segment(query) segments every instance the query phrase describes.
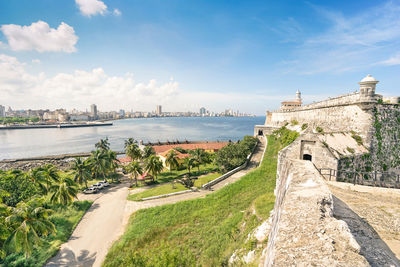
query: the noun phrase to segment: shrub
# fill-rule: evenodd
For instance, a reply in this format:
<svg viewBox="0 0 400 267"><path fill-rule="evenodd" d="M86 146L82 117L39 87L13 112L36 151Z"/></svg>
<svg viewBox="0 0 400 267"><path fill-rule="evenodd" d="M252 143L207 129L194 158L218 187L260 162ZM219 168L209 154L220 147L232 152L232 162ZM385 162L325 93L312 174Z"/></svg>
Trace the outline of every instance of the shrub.
<svg viewBox="0 0 400 267"><path fill-rule="evenodd" d="M294 126L299 124L300 123L296 120L294 119L292 120L291 121L291 125Z"/></svg>
<svg viewBox="0 0 400 267"><path fill-rule="evenodd" d="M356 141L358 145L363 145L363 141L361 137L358 135L354 133L352 134L352 138Z"/></svg>
<svg viewBox="0 0 400 267"><path fill-rule="evenodd" d="M355 154L355 150L352 148L348 147L346 148L347 150L348 151L353 154L354 152Z"/></svg>
<svg viewBox="0 0 400 267"><path fill-rule="evenodd" d="M279 138L280 143L283 147L288 145L294 141L299 135L300 134L296 131L291 131L284 126L279 129L274 131L273 134L274 135Z"/></svg>
<svg viewBox="0 0 400 267"><path fill-rule="evenodd" d="M317 126L315 130L317 131L315 132L321 133L325 132L324 131L321 127Z"/></svg>
<svg viewBox="0 0 400 267"><path fill-rule="evenodd" d="M305 124L302 124L301 129L304 130L308 128L308 124L307 123L303 123Z"/></svg>

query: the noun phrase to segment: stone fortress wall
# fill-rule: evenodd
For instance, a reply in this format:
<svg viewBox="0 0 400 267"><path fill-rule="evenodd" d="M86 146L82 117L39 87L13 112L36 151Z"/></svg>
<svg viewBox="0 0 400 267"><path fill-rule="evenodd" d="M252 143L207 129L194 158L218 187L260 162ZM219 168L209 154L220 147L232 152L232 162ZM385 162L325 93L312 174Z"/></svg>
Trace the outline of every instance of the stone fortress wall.
<svg viewBox="0 0 400 267"><path fill-rule="evenodd" d="M360 91L289 110L280 110L267 113L265 125L256 125L254 131L255 135L271 134L274 130L284 126L300 132L300 136L289 146L279 152L275 193L276 199L273 212L271 214L271 228L267 247L264 252L264 266L294 266L299 264L321 266L400 266L400 262L383 246L374 248L375 254L371 256L363 252L362 245L357 242L358 235L368 235L363 230L356 235L343 220L338 219L337 214L341 215L341 210L335 208L337 201L326 184L325 180L335 180L339 172L358 171L385 171L394 175L400 172L400 110L399 103L382 103L382 96L375 94L375 86L379 82L369 75L360 82ZM333 176L323 175L322 168L333 170ZM303 123L308 125L307 129L302 128ZM318 126L323 132L315 130Z"/></svg>

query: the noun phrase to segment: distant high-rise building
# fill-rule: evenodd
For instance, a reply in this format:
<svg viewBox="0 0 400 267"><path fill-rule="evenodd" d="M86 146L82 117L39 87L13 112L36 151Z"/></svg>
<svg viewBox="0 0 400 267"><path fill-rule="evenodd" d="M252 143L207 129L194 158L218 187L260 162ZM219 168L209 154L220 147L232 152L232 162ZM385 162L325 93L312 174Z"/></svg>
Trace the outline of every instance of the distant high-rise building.
<svg viewBox="0 0 400 267"><path fill-rule="evenodd" d="M5 117L5 106L0 105L0 117Z"/></svg>
<svg viewBox="0 0 400 267"><path fill-rule="evenodd" d="M161 105L157 105L156 108L156 113L157 115L161 115L162 113L162 106Z"/></svg>
<svg viewBox="0 0 400 267"><path fill-rule="evenodd" d="M202 115L206 114L206 109L203 107L201 107L200 110L200 115Z"/></svg>
<svg viewBox="0 0 400 267"><path fill-rule="evenodd" d="M92 119L97 119L97 106L94 104L92 104L91 107L91 116L94 118Z"/></svg>
<svg viewBox="0 0 400 267"><path fill-rule="evenodd" d="M125 116L125 110L121 109L120 108L119 115L120 117L124 118Z"/></svg>

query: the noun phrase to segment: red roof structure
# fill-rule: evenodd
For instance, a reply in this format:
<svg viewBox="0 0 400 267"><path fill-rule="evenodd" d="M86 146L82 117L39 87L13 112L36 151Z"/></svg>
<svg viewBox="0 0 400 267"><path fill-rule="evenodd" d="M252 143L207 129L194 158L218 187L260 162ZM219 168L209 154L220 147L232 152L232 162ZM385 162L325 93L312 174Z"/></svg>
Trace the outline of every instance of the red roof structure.
<svg viewBox="0 0 400 267"><path fill-rule="evenodd" d="M174 148L179 148L177 147L187 150L193 150L198 148L202 149L207 150L217 151L222 148L228 144L228 142L210 142L206 143L191 143L187 144L187 143L180 144L160 145L153 146L154 149L157 154L161 154L162 153L170 150Z"/></svg>
<svg viewBox="0 0 400 267"><path fill-rule="evenodd" d="M191 155L188 154L179 152L180 151L174 150L177 154L177 156L179 159L183 159ZM172 150L174 149L170 149L168 150L163 152L159 154L161 156L165 158L166 158L168 153Z"/></svg>

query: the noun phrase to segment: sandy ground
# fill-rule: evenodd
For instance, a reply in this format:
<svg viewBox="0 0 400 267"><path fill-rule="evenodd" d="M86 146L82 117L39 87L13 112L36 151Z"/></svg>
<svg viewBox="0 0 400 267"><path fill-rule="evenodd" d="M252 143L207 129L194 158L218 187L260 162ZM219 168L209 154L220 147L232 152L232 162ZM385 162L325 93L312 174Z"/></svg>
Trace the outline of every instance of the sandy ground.
<svg viewBox="0 0 400 267"><path fill-rule="evenodd" d="M344 215L340 214L349 226L355 237L362 248L361 252L366 258L372 266L386 266L385 264L381 264L385 259L380 258L386 255L374 255L374 251L378 250L376 246L383 248L387 251L386 257L392 259L394 266L400 266L400 228L400 190L396 189L373 187L335 182L328 182L329 188L337 199L338 206L341 210L345 209Z"/></svg>
<svg viewBox="0 0 400 267"><path fill-rule="evenodd" d="M254 154L248 167L215 185L211 190L205 190L159 199L140 202L128 201L127 197L129 193L137 193L146 189L142 188L132 190L128 190L129 183L125 182L102 191L101 193L93 195L82 195L78 196L80 200L88 199L94 201L93 205L84 216L74 231L68 242L64 243L57 255L48 262L45 266L100 266L113 242L119 238L123 233L132 213L140 209L174 203L185 200L203 197L210 193L238 180L244 175L256 167L260 161L266 144L263 142L258 145Z"/></svg>

